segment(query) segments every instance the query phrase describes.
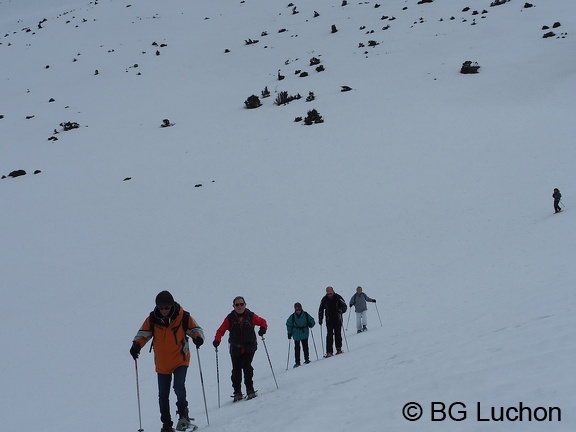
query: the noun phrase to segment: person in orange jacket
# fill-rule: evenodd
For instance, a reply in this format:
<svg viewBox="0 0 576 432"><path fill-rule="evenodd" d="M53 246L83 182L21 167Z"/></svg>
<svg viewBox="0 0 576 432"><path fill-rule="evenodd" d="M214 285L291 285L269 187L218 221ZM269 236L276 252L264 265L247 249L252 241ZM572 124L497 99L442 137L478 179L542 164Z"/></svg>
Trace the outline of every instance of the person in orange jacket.
<svg viewBox="0 0 576 432"><path fill-rule="evenodd" d="M226 331L229 331L229 346L232 365L232 370L231 379L234 392L234 402L241 400L243 396L241 389L242 379L242 373L244 376L244 382L248 399L256 398L256 392L253 383L253 372L252 361L257 348L257 340L254 326L259 326L258 335L262 337L266 333L267 327L267 321L245 307L246 303L242 296L237 296L233 301L234 310L230 312L216 332L213 346L217 349Z"/></svg>
<svg viewBox="0 0 576 432"><path fill-rule="evenodd" d="M170 387L174 376L174 390L177 397L177 411L179 418L176 429L180 431L193 430L197 428L191 421L188 415L188 406L185 383L187 371L190 361L190 353L188 341L189 336L198 350L204 341L204 334L202 329L192 317L174 299L170 292L162 291L157 295L155 300L156 306L143 323L133 340L130 353L136 362L141 349L153 337L155 367L158 377L159 401L162 426L161 432L174 432L169 403Z"/></svg>

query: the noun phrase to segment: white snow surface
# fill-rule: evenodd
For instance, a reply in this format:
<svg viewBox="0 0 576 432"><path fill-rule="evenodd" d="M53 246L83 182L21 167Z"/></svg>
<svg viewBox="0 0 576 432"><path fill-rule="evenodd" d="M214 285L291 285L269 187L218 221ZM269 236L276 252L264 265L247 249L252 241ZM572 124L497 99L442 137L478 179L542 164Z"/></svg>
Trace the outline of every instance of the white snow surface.
<svg viewBox="0 0 576 432"><path fill-rule="evenodd" d="M559 432L576 430L576 352L575 179L576 3L572 0L535 0L531 9L519 0L492 7L489 0L383 1L295 0L296 14L287 0L206 1L174 0L0 0L0 176L22 168L28 175L0 180L1 381L0 410L3 431L138 431L139 425L135 365L127 350L160 290L169 290L204 328L207 343L199 349L209 420L205 410L195 349L186 382L191 411L201 429L217 431L452 431ZM284 323L297 300L314 316L328 284L348 301L358 284L379 303L369 305L369 332L356 335L353 316L346 333L345 354L295 369ZM257 400L231 404L230 361L224 346L219 352L220 409L213 335L239 294L245 296L249 308L270 323L265 341L278 389L262 342L254 360ZM160 430L154 360L145 347L138 362L142 426L145 432ZM529 406L535 417L492 421L490 412ZM403 418L403 406L411 401L423 405L423 418L413 422ZM272 94L256 109L246 109L243 101L267 87ZM561 189L566 211L554 216L551 196L554 186ZM315 108L326 121L308 126L294 120ZM454 405L454 421L431 411L441 403ZM281 107L273 104L280 91L303 97ZM480 64L479 74L460 74L461 64L469 59ZM319 356L323 353L319 326L313 336ZM78 122L79 128L63 132L64 122ZM314 56L321 61L322 73L309 64ZM161 129L163 118L175 124Z"/></svg>

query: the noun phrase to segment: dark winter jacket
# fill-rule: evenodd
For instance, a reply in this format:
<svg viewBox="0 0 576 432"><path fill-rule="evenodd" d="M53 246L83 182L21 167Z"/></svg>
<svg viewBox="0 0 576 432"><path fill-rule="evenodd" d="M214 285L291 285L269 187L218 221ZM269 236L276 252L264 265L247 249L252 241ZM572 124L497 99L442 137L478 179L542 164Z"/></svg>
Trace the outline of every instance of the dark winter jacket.
<svg viewBox="0 0 576 432"><path fill-rule="evenodd" d="M342 313L343 315L347 310L347 305L344 299L338 294L334 293L332 297L326 295L322 298L318 313L319 321L321 324L325 315L326 317L326 323L331 325L335 325L340 322Z"/></svg>
<svg viewBox="0 0 576 432"><path fill-rule="evenodd" d="M559 190L558 189L554 189L553 198L558 201L560 200L562 196Z"/></svg>
<svg viewBox="0 0 576 432"><path fill-rule="evenodd" d="M215 340L220 342L226 331L229 331L230 354L233 356L238 356L245 353L254 353L257 349L257 338L254 329L255 324L267 330L267 322L263 319L248 309L245 309L245 312L241 315L233 311L226 317L221 325L218 329L215 336Z"/></svg>
<svg viewBox="0 0 576 432"><path fill-rule="evenodd" d="M315 323L313 317L309 315L306 311L302 311L299 315L295 312L288 317L286 324L288 335L291 335L295 341L307 340L309 337L309 328L314 327Z"/></svg>

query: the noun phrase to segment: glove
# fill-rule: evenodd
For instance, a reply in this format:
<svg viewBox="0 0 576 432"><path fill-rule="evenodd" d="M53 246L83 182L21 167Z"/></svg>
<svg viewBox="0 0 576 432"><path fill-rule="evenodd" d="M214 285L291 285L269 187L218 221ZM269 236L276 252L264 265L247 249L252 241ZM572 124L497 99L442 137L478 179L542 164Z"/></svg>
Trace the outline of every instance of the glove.
<svg viewBox="0 0 576 432"><path fill-rule="evenodd" d="M220 342L216 340L214 340L213 343L212 343L215 348L217 348L220 344Z"/></svg>
<svg viewBox="0 0 576 432"><path fill-rule="evenodd" d="M376 299L372 299L374 300L371 302L376 303Z"/></svg>
<svg viewBox="0 0 576 432"><path fill-rule="evenodd" d="M266 332L266 329L264 327L260 327L259 332L258 330L258 335L262 337Z"/></svg>
<svg viewBox="0 0 576 432"><path fill-rule="evenodd" d="M198 337L194 337L192 340L195 346L198 348L202 345L204 341L201 337L197 336Z"/></svg>
<svg viewBox="0 0 576 432"><path fill-rule="evenodd" d="M134 341L131 348L130 349L130 353L132 356L135 361L139 356L139 355L141 348L139 344L135 341Z"/></svg>
<svg viewBox="0 0 576 432"><path fill-rule="evenodd" d="M292 334L288 333L288 339L291 339L292 338Z"/></svg>

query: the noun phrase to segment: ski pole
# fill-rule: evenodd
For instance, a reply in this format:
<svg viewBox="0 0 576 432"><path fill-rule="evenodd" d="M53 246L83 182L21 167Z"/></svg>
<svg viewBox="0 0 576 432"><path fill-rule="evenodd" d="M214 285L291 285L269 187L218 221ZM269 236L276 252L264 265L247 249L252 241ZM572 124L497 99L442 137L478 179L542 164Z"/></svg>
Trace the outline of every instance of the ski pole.
<svg viewBox="0 0 576 432"><path fill-rule="evenodd" d="M312 336L312 337L314 348L316 354L317 360L319 359L316 346L313 332L310 328L310 333Z"/></svg>
<svg viewBox="0 0 576 432"><path fill-rule="evenodd" d="M220 390L219 369L218 354L218 350L216 347L215 351L216 355L216 368L217 376L218 402L218 406L220 409Z"/></svg>
<svg viewBox="0 0 576 432"><path fill-rule="evenodd" d="M349 349L347 341L346 332L343 332L344 339L346 344L347 350L349 353ZM340 314L340 321L342 327L343 325L343 321L342 314Z"/></svg>
<svg viewBox="0 0 576 432"><path fill-rule="evenodd" d="M347 325L345 331L348 331L349 322L350 320L351 314L349 314L349 317L347 321Z"/></svg>
<svg viewBox="0 0 576 432"><path fill-rule="evenodd" d="M200 377L202 390L205 408L206 416L208 425L210 424L209 421L207 405L206 400L205 390L201 365L200 360L199 352L199 348L198 347L196 348L198 364Z"/></svg>
<svg viewBox="0 0 576 432"><path fill-rule="evenodd" d="M381 326L381 327L383 326L380 316L378 308L376 302L374 302L378 316Z"/></svg>
<svg viewBox="0 0 576 432"><path fill-rule="evenodd" d="M139 425L139 427L138 432L143 432L141 414L140 396L139 389L138 365L137 359L134 359L135 363L136 381L137 398L138 404Z"/></svg>
<svg viewBox="0 0 576 432"><path fill-rule="evenodd" d="M322 329L322 325L320 324L321 335L321 339L322 349L323 355L325 355L324 342Z"/></svg>
<svg viewBox="0 0 576 432"><path fill-rule="evenodd" d="M267 348L264 337L262 335L262 341L265 348L266 353L272 373L277 389L279 389L278 385L274 372L272 365Z"/></svg>
<svg viewBox="0 0 576 432"><path fill-rule="evenodd" d="M288 369L289 365L290 349L290 338L288 341L288 354L287 359L286 372Z"/></svg>

